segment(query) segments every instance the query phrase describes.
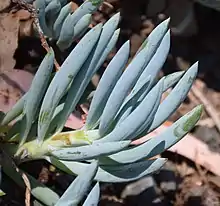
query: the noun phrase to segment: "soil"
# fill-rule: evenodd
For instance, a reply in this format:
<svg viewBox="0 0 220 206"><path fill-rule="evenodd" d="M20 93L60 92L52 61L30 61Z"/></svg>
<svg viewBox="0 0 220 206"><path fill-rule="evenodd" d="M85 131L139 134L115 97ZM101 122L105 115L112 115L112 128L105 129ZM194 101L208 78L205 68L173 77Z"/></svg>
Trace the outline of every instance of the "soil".
<svg viewBox="0 0 220 206"><path fill-rule="evenodd" d="M169 57L163 68L163 74L168 74L175 71L186 69L185 65L189 65L199 60L199 70L200 88L215 107L220 114L220 62L219 58L220 52L220 29L218 25L220 20L220 12L190 1L186 4L179 0L163 1L155 6L151 1L136 0L135 2L128 0L107 0L114 8L105 7L93 16L93 25L98 23L107 21L115 12L122 11L122 17L121 25L122 31L117 46L105 63L98 75L102 75L106 66L117 50L127 39L131 39L131 58L143 41L157 24L170 15L173 19L171 26L173 28L172 39L172 43ZM166 152L161 155L169 159L166 165L159 173L146 177L134 182L123 184L101 184L101 195L100 206L141 206L146 205L151 206L220 206L220 178L210 173L204 169L183 157L169 152ZM40 45L39 39L30 37L19 38L17 50L13 55L16 61L15 68L29 71L35 73L37 68L40 63L45 52ZM61 195L69 185L73 179L73 177L56 170L51 172L51 166L47 163L43 161L37 161L35 162L22 165L22 169L26 170L40 181L53 189ZM220 153L220 134L211 122L210 117L205 113L202 118L207 124L199 124L193 131L194 136L205 142L213 151ZM0 199L0 205L5 206L24 205L24 192L3 174L2 188L8 195ZM193 31L189 29L179 32L174 32L190 7L193 12ZM188 98L169 120L174 121L194 107L197 103ZM57 60L61 63L69 51ZM181 8L176 2L182 3Z"/></svg>

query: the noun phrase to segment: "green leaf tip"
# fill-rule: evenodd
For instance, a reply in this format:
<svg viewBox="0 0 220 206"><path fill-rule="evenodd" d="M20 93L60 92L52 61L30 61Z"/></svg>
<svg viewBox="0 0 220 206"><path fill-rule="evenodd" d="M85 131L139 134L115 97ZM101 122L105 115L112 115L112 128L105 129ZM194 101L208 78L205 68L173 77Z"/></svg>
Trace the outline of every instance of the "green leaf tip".
<svg viewBox="0 0 220 206"><path fill-rule="evenodd" d="M93 6L97 6L101 5L101 4L103 0L89 0L92 4Z"/></svg>
<svg viewBox="0 0 220 206"><path fill-rule="evenodd" d="M174 130L174 135L177 137L182 136L182 132L180 131L181 129L185 132L183 133L188 133L195 125L199 120L202 114L203 109L203 105L199 105L195 107L195 108L185 115L186 119L183 123L177 126Z"/></svg>
<svg viewBox="0 0 220 206"><path fill-rule="evenodd" d="M187 132L191 130L193 128L200 118L202 114L203 109L203 105L199 105L193 109L192 112L191 116L187 119L183 126L183 130Z"/></svg>

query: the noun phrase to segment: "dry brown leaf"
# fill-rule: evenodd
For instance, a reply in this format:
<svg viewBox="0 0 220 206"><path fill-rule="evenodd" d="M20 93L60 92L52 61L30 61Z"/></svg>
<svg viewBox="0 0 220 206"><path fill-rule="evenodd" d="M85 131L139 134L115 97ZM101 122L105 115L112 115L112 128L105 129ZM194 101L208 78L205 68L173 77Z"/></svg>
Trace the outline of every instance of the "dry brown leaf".
<svg viewBox="0 0 220 206"><path fill-rule="evenodd" d="M0 0L0 11L1 11L7 8L7 6L8 8L11 3L11 1L9 0Z"/></svg>

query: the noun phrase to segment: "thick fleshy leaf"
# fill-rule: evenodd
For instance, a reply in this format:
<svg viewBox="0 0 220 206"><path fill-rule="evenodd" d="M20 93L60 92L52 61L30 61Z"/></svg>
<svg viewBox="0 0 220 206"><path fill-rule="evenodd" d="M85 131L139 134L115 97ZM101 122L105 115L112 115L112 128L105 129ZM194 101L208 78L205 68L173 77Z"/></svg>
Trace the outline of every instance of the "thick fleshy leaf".
<svg viewBox="0 0 220 206"><path fill-rule="evenodd" d="M106 46L99 59L96 65L96 69L94 70L96 70L101 67L101 66L105 61L110 52L112 51L116 44L119 37L120 31L120 29L116 29L114 33L109 41L109 42Z"/></svg>
<svg viewBox="0 0 220 206"><path fill-rule="evenodd" d="M46 55L39 68L33 80L30 88L25 99L25 103L24 105L22 122L20 136L21 136L20 145L22 145L26 140L29 132L31 128L32 124L35 119L35 116L42 99L49 83L50 78L54 63L54 53L52 49L51 50L47 55Z"/></svg>
<svg viewBox="0 0 220 206"><path fill-rule="evenodd" d="M143 92L147 90L150 84L151 77L150 76L144 80L137 88L134 89L134 87L131 92L127 97L123 103L123 104L120 109L117 115L115 120L116 122L116 127L118 124L119 126L121 122L125 120L134 109L137 105L137 103L139 99Z"/></svg>
<svg viewBox="0 0 220 206"><path fill-rule="evenodd" d="M137 132L140 127L147 122L148 122L148 118L156 102L161 99L162 92L163 86L163 81L161 81L153 88L145 98L131 114L122 122L110 133L101 139L97 140L97 142L101 142L118 141L126 139L131 139L135 138L138 134Z"/></svg>
<svg viewBox="0 0 220 206"><path fill-rule="evenodd" d="M83 16L87 14L91 14L95 12L99 7L102 4L103 0L86 0L81 6L76 9L72 15L73 15L73 19L75 23L79 21Z"/></svg>
<svg viewBox="0 0 220 206"><path fill-rule="evenodd" d="M137 129L135 134L136 134L133 139L133 140L137 139L141 136L142 138L142 133L151 126L151 124L157 111L160 104L162 92L162 89L161 91L161 95L159 95L152 109L152 110L149 115L147 119L147 121L146 121ZM163 78L157 83L160 84L160 83L163 84L162 82L164 82L164 78Z"/></svg>
<svg viewBox="0 0 220 206"><path fill-rule="evenodd" d="M139 87L139 83L140 85L144 80L150 76L151 76L151 85L153 84L160 70L165 62L167 58L168 53L170 48L170 31L168 31L163 38L156 52L145 69L144 70L137 82L134 88ZM150 88L150 86L146 91L142 93L142 100L144 97L148 92Z"/></svg>
<svg viewBox="0 0 220 206"><path fill-rule="evenodd" d="M59 0L62 6L67 4L68 0Z"/></svg>
<svg viewBox="0 0 220 206"><path fill-rule="evenodd" d="M145 39L145 40L140 47L136 53L136 55L144 48L145 48L148 43L150 38L152 38L153 31L154 32L158 34L156 35L161 35L159 34L164 33L164 35L167 30L169 25L170 19L171 18L169 18L165 20L154 29L151 33L147 39Z"/></svg>
<svg viewBox="0 0 220 206"><path fill-rule="evenodd" d="M109 96L110 96L111 92L115 85L117 81L120 77L126 64L127 63L130 51L130 43L128 40L120 49L116 54L109 64L104 73L100 81L96 90L90 106L90 108L87 119L86 124L86 129L91 129L95 128L98 124L99 120Z"/></svg>
<svg viewBox="0 0 220 206"><path fill-rule="evenodd" d="M131 148L109 156L112 160L117 161L120 163L130 163L145 158L150 158L154 156L163 152L175 144L185 136L195 125L198 121L202 113L202 107L203 106L199 105L191 111L183 116L164 131L160 134L152 138L139 146Z"/></svg>
<svg viewBox="0 0 220 206"><path fill-rule="evenodd" d="M6 125L19 116L22 112L24 107L25 101L26 98L28 93L25 93L16 103L12 108L12 109L8 111L2 120L1 125Z"/></svg>
<svg viewBox="0 0 220 206"><path fill-rule="evenodd" d="M59 38L57 42L57 46L62 50L64 50L70 46L73 41L74 32L74 28L76 24L75 20L73 19L71 14L68 14L68 15L63 23Z"/></svg>
<svg viewBox="0 0 220 206"><path fill-rule="evenodd" d="M62 65L60 69L56 74L51 82L47 91L44 98L40 112L38 123L38 138L39 142L42 142L46 134L56 108L69 85L73 80L83 64L88 57L90 53L97 41L101 32L102 24L98 24L86 34L76 46L70 54L66 59Z"/></svg>
<svg viewBox="0 0 220 206"><path fill-rule="evenodd" d="M91 191L85 201L83 205L84 206L97 206L99 202L100 194L100 187L98 181Z"/></svg>
<svg viewBox="0 0 220 206"><path fill-rule="evenodd" d="M96 162L92 162L91 164L87 166L83 172L84 173L79 174L79 175L71 184L62 196L55 205L56 206L77 206L86 194L90 187L94 177L95 177L98 167L98 163Z"/></svg>
<svg viewBox="0 0 220 206"><path fill-rule="evenodd" d="M67 148L56 150L51 152L52 155L59 159L64 160L69 160L74 161L92 159L101 156L111 154L120 151L125 148L130 144L130 141L119 141L121 142L117 142L97 143L92 143L94 144L84 146Z"/></svg>
<svg viewBox="0 0 220 206"><path fill-rule="evenodd" d="M70 15L71 11L71 7L72 9L71 4L72 4L70 1L70 3L63 7L60 12L59 15L56 20L53 26L53 34L55 39L58 39L61 31L62 26L65 20L69 13Z"/></svg>
<svg viewBox="0 0 220 206"><path fill-rule="evenodd" d="M168 75L164 77L164 85L163 92L164 92L171 87L177 83L183 75L184 73L184 71L178 71L180 72L176 72Z"/></svg>
<svg viewBox="0 0 220 206"><path fill-rule="evenodd" d="M57 141L66 142L64 143L68 146L75 146L90 145L94 140L99 139L99 135L98 130L91 130L87 131L83 130L77 130L73 131L63 132L56 134L50 138L50 141Z"/></svg>
<svg viewBox="0 0 220 206"><path fill-rule="evenodd" d="M52 1L46 6L45 11L45 15L47 26L52 32L53 28L54 23L56 20L58 16L61 9L61 4L59 0L54 0Z"/></svg>
<svg viewBox="0 0 220 206"><path fill-rule="evenodd" d="M120 16L119 12L106 22L101 33L99 40L96 46L83 66L81 70L78 74L70 89L65 103L64 108L60 117L61 122L58 126L59 131L63 128L64 124L68 117L75 108L76 105L82 96L87 86L91 80L91 79L95 73L98 69L97 64L100 59L100 57L108 44L118 25L120 17Z"/></svg>
<svg viewBox="0 0 220 206"><path fill-rule="evenodd" d="M27 177L30 183L31 189L31 194L37 199L43 203L48 206L54 206L57 201L58 201L59 197L57 194L50 189L45 186L31 176L27 174L25 174ZM4 152L3 155L3 161L1 162L2 166L2 169L7 176L8 176L21 187L24 188L26 188L22 176L24 173L20 168L18 173L17 171L14 164L9 156Z"/></svg>
<svg viewBox="0 0 220 206"><path fill-rule="evenodd" d="M103 136L107 134L112 125L114 119L116 115L124 100L133 87L143 71L145 67L149 62L152 57L156 51L161 40L165 34L168 28L168 26L169 20L166 20L156 27L153 31L149 36L147 45L141 50L128 66L118 81L111 94L107 102L100 121L100 125L99 127L101 136Z"/></svg>
<svg viewBox="0 0 220 206"><path fill-rule="evenodd" d="M148 132L149 132L156 128L168 119L176 110L185 99L186 98L188 93L192 86L197 74L198 70L198 63L196 63L190 67L178 83L170 93L163 101L160 105L156 114L154 118L154 120Z"/></svg>
<svg viewBox="0 0 220 206"><path fill-rule="evenodd" d="M159 159L140 161L142 162L137 162L129 164L125 164L123 165L115 163L115 165L103 166L105 165L99 166L96 176L94 178L94 179L100 182L107 182L111 183L122 182L127 182L136 180L153 173L158 171L164 165L166 161L166 159L162 158L157 158ZM66 172L71 171L75 174L78 175L82 173L86 168L88 164L86 163L77 162L71 161L64 161L46 157L48 158L45 159L50 162L59 168L63 169L68 168L68 170L65 170Z"/></svg>
<svg viewBox="0 0 220 206"><path fill-rule="evenodd" d="M40 26L43 31L44 34L49 37L52 37L52 33L48 27L46 21L46 15L45 11L46 7L46 2L43 0L36 0L34 3L35 6L38 10L38 17Z"/></svg>
<svg viewBox="0 0 220 206"><path fill-rule="evenodd" d="M90 24L92 19L91 16L92 18L91 14L87 14L83 16L78 22L75 26L74 29L74 34L73 39L75 39L85 32L88 28Z"/></svg>

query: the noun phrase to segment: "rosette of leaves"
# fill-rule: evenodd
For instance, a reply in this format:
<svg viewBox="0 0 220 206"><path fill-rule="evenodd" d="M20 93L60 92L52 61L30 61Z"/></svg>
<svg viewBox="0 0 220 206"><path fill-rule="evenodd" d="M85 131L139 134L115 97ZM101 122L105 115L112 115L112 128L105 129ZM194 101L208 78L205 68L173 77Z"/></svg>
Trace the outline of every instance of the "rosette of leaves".
<svg viewBox="0 0 220 206"><path fill-rule="evenodd" d="M57 46L62 50L68 49L73 42L75 40L79 38L87 31L88 27L91 22L91 16L99 7L102 4L103 0L87 0L79 7L73 12L72 9L72 4L71 2L67 4L67 0L37 0L33 3L38 11L38 17L40 26L44 34L48 37L52 39L57 41Z"/></svg>
<svg viewBox="0 0 220 206"><path fill-rule="evenodd" d="M99 182L124 182L136 180L159 170L166 162L166 158L155 158L160 154L183 138L196 124L202 114L202 105L198 106L175 122L168 128L160 134L139 145L132 144L133 141L151 132L165 122L176 110L186 97L197 75L198 63L193 64L187 71L174 73L159 79L158 74L167 58L170 46L170 30L168 29L169 19L165 20L156 27L144 42L130 63L128 61L130 50L130 41L125 42L108 65L93 96L86 122L83 128L73 131L63 132L64 125L69 116L74 110L94 74L101 66L116 43L119 35L118 25L120 17L117 13L103 25L99 24L90 30L78 43L61 66L60 70L53 75L52 73L54 58L54 53L52 49L45 57L36 74L29 90L2 119L0 128L5 129L1 145L4 150L19 162L44 159L60 169L72 175L78 175L83 182L84 187L82 194L86 191L88 184L93 179ZM34 183L32 189L32 194L47 205L54 205L54 201L59 205L76 205L73 201L80 202L71 192L80 189L73 182L72 187L77 189L68 189L60 199L48 188L42 186L36 186L36 180L31 179ZM10 166L6 166L9 161L3 161L3 169L11 178L15 178ZM163 92L172 87L173 88L169 95L162 99ZM15 123L12 127L8 126L13 119ZM97 185L94 190L97 198Z"/></svg>

